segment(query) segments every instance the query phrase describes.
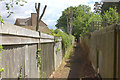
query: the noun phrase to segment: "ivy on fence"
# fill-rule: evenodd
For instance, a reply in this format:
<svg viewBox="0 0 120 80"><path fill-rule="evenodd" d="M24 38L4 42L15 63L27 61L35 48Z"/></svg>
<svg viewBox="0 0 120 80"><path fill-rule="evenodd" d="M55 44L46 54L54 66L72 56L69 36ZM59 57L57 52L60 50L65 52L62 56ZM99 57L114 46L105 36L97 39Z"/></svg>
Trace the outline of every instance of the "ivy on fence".
<svg viewBox="0 0 120 80"><path fill-rule="evenodd" d="M0 68L0 79L2 79L2 72L4 72L4 69L1 65ZM3 49L2 45L0 45L0 55L2 53ZM1 56L0 59L1 61Z"/></svg>

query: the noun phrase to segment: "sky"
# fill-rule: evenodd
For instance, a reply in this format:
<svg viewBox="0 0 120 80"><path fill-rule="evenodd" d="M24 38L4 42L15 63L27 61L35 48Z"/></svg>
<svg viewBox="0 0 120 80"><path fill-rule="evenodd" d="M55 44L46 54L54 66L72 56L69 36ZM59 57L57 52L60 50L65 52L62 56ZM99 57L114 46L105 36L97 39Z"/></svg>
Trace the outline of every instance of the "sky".
<svg viewBox="0 0 120 80"><path fill-rule="evenodd" d="M14 12L14 14L13 14L8 18L6 17L8 14L6 10L5 4L7 0L5 1L0 1L0 14L5 22L12 24L14 24L17 17L18 18L27 18L31 16L31 13L36 13L35 6L34 7L35 3L35 2L39 2L41 3L40 12L41 13L42 13L44 6L47 5L47 7L44 15L42 19L48 26L51 29L55 29L55 25L57 22L57 21L62 14L62 11L68 7L73 6L73 7L76 6L81 5L79 4L87 5L91 7L91 11L93 11L95 1L96 2L102 1L100 0L27 0L27 3L22 6L14 5L14 7L10 10Z"/></svg>

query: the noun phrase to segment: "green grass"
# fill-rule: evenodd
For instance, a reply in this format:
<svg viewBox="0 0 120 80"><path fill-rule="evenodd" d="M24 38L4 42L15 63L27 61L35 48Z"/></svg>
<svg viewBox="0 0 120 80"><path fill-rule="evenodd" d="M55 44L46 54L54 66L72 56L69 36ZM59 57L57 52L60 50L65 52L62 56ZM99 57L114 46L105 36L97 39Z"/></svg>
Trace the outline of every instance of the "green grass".
<svg viewBox="0 0 120 80"><path fill-rule="evenodd" d="M67 48L64 58L64 59L68 59L73 53L73 45L72 45L68 48Z"/></svg>

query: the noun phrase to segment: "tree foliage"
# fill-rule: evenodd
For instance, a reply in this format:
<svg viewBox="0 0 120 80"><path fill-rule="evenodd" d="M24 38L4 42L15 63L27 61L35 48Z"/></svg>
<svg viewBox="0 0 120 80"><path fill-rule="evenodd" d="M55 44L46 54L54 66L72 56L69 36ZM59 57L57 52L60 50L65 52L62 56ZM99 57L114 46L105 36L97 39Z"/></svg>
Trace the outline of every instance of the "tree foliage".
<svg viewBox="0 0 120 80"><path fill-rule="evenodd" d="M73 26L74 26L73 29L73 35L76 35L74 36L79 37L80 34L85 33L85 32L87 28L88 26L89 28L89 23L88 22L90 18L91 14L90 9L90 7L85 5L78 5L80 6L76 7L74 15Z"/></svg>
<svg viewBox="0 0 120 80"><path fill-rule="evenodd" d="M89 32L93 31L91 28L91 22L107 22L108 24L117 23L119 22L119 15L117 11L117 8L108 8L110 9L103 12L105 13L101 15L100 12L102 11L98 11L101 9L99 8L98 9L97 11L96 9L96 13L91 12L91 10L89 6L84 5L80 5L76 7L72 7L73 10L73 14L72 19L73 17L72 28L72 34L77 37L84 35L88 35ZM70 8L72 8L70 7L66 9L62 12L62 16L58 19L56 26L56 27L61 29L65 32L67 33L67 15L65 14L70 14L70 13L66 11ZM99 4L99 6L100 7L101 4Z"/></svg>
<svg viewBox="0 0 120 80"><path fill-rule="evenodd" d="M94 12L97 13L101 13L102 3L100 2L95 2L94 7Z"/></svg>
<svg viewBox="0 0 120 80"><path fill-rule="evenodd" d="M70 24L72 23L71 18L73 21L73 15L74 7L70 7L66 9L62 12L62 16L57 20L58 24L57 22L56 27L61 29L65 32L69 34L70 33L70 29L71 27L69 26L73 26Z"/></svg>
<svg viewBox="0 0 120 80"><path fill-rule="evenodd" d="M72 15L73 20L72 25L72 34L77 37L81 36L80 35L80 34L84 34L89 33L90 29L89 30L90 24L92 21L101 21L101 16L98 14L93 14L90 10L92 9L88 6L84 5L80 5L76 7L72 7L73 12L73 17ZM65 9L62 13L62 15L58 20L56 26L56 27L61 29L65 32L67 33L67 18L66 13L67 15L66 11L67 13L66 9L67 11L70 7L71 8L70 6L69 8ZM69 12L68 14L70 14Z"/></svg>
<svg viewBox="0 0 120 80"><path fill-rule="evenodd" d="M106 12L108 10L110 9L108 8L113 8L117 7L118 10L120 7L120 2L103 2L103 4L101 8L101 14L105 14L103 13Z"/></svg>
<svg viewBox="0 0 120 80"><path fill-rule="evenodd" d="M108 8L110 9L105 12L105 10L103 16L103 21L107 22L109 24L118 23L119 21L119 15L117 11L117 10L116 6L115 8Z"/></svg>

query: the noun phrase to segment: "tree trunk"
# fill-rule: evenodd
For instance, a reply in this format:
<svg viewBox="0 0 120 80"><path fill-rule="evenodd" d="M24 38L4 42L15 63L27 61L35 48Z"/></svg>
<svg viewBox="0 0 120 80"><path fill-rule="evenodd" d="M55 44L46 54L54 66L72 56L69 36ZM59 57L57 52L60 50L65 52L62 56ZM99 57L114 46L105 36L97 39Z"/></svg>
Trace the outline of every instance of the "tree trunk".
<svg viewBox="0 0 120 80"><path fill-rule="evenodd" d="M72 34L72 23L73 21L71 17L70 20L70 30L69 34Z"/></svg>
<svg viewBox="0 0 120 80"><path fill-rule="evenodd" d="M67 16L67 32L69 35L69 20Z"/></svg>

